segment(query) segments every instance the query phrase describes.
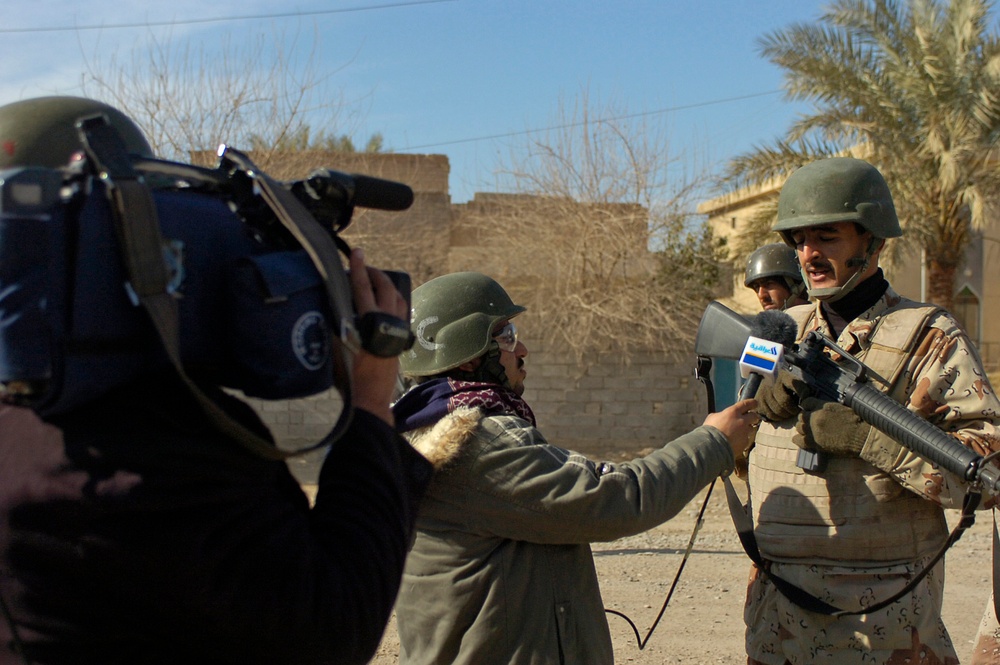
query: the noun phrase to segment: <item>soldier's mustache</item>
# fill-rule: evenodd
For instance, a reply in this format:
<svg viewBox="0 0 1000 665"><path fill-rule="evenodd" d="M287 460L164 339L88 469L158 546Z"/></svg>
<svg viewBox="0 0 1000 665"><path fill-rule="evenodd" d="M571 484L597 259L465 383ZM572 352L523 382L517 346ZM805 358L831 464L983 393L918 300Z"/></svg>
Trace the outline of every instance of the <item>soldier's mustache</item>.
<svg viewBox="0 0 1000 665"><path fill-rule="evenodd" d="M827 271L832 270L832 265L825 261L810 261L805 264L806 270Z"/></svg>

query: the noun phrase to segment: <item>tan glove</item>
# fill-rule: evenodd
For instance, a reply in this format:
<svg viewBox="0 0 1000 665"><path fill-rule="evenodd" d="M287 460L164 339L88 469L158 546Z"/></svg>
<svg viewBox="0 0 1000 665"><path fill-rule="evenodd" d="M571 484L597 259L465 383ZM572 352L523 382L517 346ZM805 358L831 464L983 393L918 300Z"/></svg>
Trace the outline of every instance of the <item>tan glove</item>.
<svg viewBox="0 0 1000 665"><path fill-rule="evenodd" d="M871 425L865 422L851 409L839 403L809 397L802 400L801 406L802 410L798 417L793 442L800 447L819 451L835 457L859 457L866 440L871 430Z"/></svg>
<svg viewBox="0 0 1000 665"><path fill-rule="evenodd" d="M797 379L787 370L780 370L774 381L759 389L755 397L758 402L758 412L763 418L772 422L779 422L792 417L800 411L799 403L800 397L805 397L811 394L811 391L805 383Z"/></svg>

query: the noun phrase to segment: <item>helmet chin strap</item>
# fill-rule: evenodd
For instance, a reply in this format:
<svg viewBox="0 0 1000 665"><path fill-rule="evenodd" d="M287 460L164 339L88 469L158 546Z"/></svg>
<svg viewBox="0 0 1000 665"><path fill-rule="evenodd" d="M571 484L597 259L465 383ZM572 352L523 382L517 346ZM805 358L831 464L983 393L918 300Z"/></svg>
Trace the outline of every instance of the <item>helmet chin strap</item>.
<svg viewBox="0 0 1000 665"><path fill-rule="evenodd" d="M789 289L789 295L785 302L782 310L786 309L791 306L790 303L803 295L806 291L806 282L792 282L791 279L786 277L785 281Z"/></svg>
<svg viewBox="0 0 1000 665"><path fill-rule="evenodd" d="M858 266L858 270L841 286L816 289L809 288L807 292L810 298L826 302L835 302L846 296L857 284L861 279L862 275L866 272L876 251L884 240L873 236L870 241L864 256L853 257L847 260L846 267L853 267ZM804 268L800 268L806 285L809 283L808 274Z"/></svg>
<svg viewBox="0 0 1000 665"><path fill-rule="evenodd" d="M511 388L505 367L500 363L500 350L497 342L491 342L489 349L481 358L479 365L473 371L453 371L449 375L458 379L486 383L498 384L507 388Z"/></svg>

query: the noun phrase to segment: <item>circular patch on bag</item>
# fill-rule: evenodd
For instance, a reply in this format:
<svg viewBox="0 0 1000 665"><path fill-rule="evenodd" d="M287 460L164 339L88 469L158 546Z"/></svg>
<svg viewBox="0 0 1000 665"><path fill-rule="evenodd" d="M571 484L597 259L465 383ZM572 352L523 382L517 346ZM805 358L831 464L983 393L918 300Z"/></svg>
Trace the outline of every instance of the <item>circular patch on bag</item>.
<svg viewBox="0 0 1000 665"><path fill-rule="evenodd" d="M293 327L292 334L292 345L295 356L306 369L313 371L318 370L325 365L329 356L329 334L323 313L314 310L307 312L300 316Z"/></svg>

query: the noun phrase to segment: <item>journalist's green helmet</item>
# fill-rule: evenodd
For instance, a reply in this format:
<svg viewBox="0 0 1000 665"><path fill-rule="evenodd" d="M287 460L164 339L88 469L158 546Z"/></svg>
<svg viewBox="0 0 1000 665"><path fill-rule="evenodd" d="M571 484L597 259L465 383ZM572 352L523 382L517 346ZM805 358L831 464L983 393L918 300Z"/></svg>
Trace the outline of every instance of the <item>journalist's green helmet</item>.
<svg viewBox="0 0 1000 665"><path fill-rule="evenodd" d="M83 149L75 124L81 118L103 113L122 137L129 152L142 157L153 157L153 151L143 133L131 119L119 110L105 103L86 98L67 96L50 96L23 100L0 106L0 169L22 166L37 166L57 168L67 165L74 153Z"/></svg>
<svg viewBox="0 0 1000 665"><path fill-rule="evenodd" d="M803 279L795 250L784 243L771 243L758 248L749 256L745 272L744 285L748 287L757 280L769 278L782 278L790 289L794 286L802 283Z"/></svg>
<svg viewBox="0 0 1000 665"><path fill-rule="evenodd" d="M488 276L475 272L458 272L434 278L414 289L412 296L412 328L417 340L412 348L400 356L402 372L406 375L417 377L434 375L448 371L484 354L489 350L495 325L500 321L511 318L525 311L524 307L515 304L500 284Z"/></svg>
<svg viewBox="0 0 1000 665"><path fill-rule="evenodd" d="M801 228L846 221L856 222L877 238L894 238L902 235L891 194L883 176L875 167L863 160L845 157L835 157L815 161L803 166L792 173L782 187L778 203L777 222L772 229L780 233L790 245L790 231Z"/></svg>

